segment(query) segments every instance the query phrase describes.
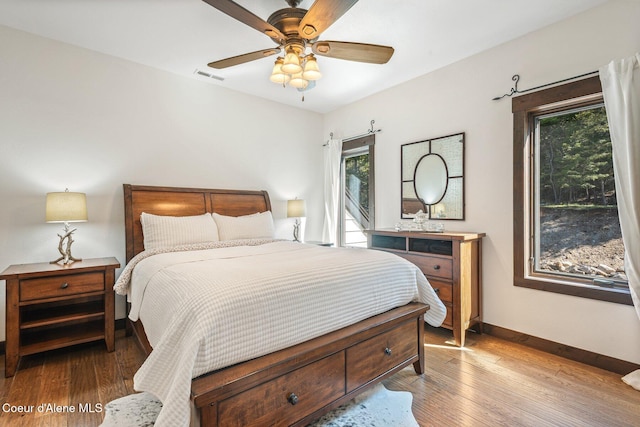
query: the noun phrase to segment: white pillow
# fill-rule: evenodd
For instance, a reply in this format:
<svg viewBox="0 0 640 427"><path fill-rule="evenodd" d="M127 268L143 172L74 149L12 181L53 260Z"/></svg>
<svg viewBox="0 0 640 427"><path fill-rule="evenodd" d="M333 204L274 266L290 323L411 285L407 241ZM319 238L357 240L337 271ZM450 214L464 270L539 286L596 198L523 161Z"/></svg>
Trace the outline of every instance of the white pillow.
<svg viewBox="0 0 640 427"><path fill-rule="evenodd" d="M270 211L238 217L219 215L221 214L213 213L212 215L217 225L220 240L249 239L274 238L275 230L272 215Z"/></svg>
<svg viewBox="0 0 640 427"><path fill-rule="evenodd" d="M206 213L201 215L176 217L174 216L162 216L145 213L141 213L141 221L143 232L145 250L189 244L218 241L219 240L217 227L210 214Z"/></svg>

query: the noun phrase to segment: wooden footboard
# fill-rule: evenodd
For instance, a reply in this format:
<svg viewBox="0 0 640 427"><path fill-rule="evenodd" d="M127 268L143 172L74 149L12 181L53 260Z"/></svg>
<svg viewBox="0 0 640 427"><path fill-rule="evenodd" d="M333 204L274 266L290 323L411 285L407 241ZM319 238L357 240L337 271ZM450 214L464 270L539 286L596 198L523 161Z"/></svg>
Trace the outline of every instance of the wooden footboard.
<svg viewBox="0 0 640 427"><path fill-rule="evenodd" d="M202 426L255 426L262 425L303 426L316 419L408 365L413 364L417 374L424 373L424 331L423 314L430 308L425 304L411 303L301 344L211 373L194 379L192 383L192 399L199 412Z"/></svg>
<svg viewBox="0 0 640 427"><path fill-rule="evenodd" d="M289 348L203 375L193 380L191 397L199 414L201 426L304 426L351 399L391 375L411 364L418 375L425 372L424 343L424 323L423 316L430 306L420 303L410 303L344 328ZM134 322L133 329L142 347L148 355L152 349L140 322Z"/></svg>

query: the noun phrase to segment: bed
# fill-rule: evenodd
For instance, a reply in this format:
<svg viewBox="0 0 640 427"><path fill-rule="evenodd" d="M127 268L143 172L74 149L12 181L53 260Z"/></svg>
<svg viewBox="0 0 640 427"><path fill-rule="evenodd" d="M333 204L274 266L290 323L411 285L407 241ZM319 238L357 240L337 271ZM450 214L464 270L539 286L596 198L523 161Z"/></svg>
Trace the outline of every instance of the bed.
<svg viewBox="0 0 640 427"><path fill-rule="evenodd" d="M148 286L136 296L130 293L128 332L133 332L148 356L135 378L135 389L152 392L164 402L157 425L184 425L198 423L204 426L257 425L305 425L407 366L412 365L417 375L424 372L424 319L437 326L444 318L446 310L422 275L403 260L397 272L395 256L378 251L332 248L266 239L230 240L177 247L169 251L162 248L146 249L141 218L142 214L162 217L195 217L213 212L224 218L248 218L254 221L254 216L270 214L271 206L267 191L255 191L142 186L125 184L124 189L127 266L119 280L121 286L123 277L139 275ZM187 299L194 307L203 305L205 298L193 290L153 293L159 276L166 275L177 284L190 274L208 282L210 270L200 270L201 263L215 265L216 279L202 287L218 286L218 271L230 270L233 284L247 276L254 284L242 298L252 303L231 307L221 291L208 303L217 308L196 309L181 303L179 311L186 311L185 320L176 323L171 306L160 307L165 301ZM333 265L332 257L346 259L343 263L361 267L357 274L372 283L363 299L375 299L374 308L359 311L360 300L348 294L325 307L317 301L334 292L298 285L299 276L309 276L309 282L318 282L314 275L307 274L313 264L323 277L345 278L339 289L350 289L352 279L344 266ZM412 291L399 285L397 291L387 291L385 285L396 277L416 274L419 287ZM219 307L222 318L210 321L218 327L217 333L191 332L192 326L205 323ZM297 312L277 312L275 305L286 311L291 290L305 296ZM274 308L274 313L266 313L252 302L262 293ZM357 304L346 305L339 311L345 315L323 317L322 313L357 300ZM183 377L175 373L185 366L190 370L186 386ZM379 264L387 267L394 262L393 272L373 270ZM255 268L239 268L231 262L250 262ZM235 318L250 322L248 327L230 323ZM147 319L159 318L161 328L143 317L146 312ZM271 333L279 338L265 339ZM376 294L390 292L389 297ZM225 359L231 353L236 359ZM148 301L145 305L136 300Z"/></svg>

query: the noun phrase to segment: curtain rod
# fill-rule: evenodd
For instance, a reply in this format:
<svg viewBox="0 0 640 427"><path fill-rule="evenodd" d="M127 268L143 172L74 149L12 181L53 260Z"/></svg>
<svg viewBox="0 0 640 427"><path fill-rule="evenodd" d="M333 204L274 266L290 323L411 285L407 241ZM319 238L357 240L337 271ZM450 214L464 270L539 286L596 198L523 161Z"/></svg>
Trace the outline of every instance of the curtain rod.
<svg viewBox="0 0 640 427"><path fill-rule="evenodd" d="M374 126L375 120L371 120L370 122L371 128L365 133L347 138L346 138L342 140L343 142L352 140L366 136L377 133L382 131L382 129L375 129L374 131ZM330 139L333 139L333 132L330 132ZM327 146L328 144L328 140L327 142L323 144L323 146Z"/></svg>
<svg viewBox="0 0 640 427"><path fill-rule="evenodd" d="M515 83L514 87L510 91L509 93L505 93L504 95L495 97L491 100L497 101L505 97L510 97L516 94L520 94L551 86L554 85L577 79L595 74L598 74L598 71L593 71L579 75L550 83L549 83L521 91L519 91L517 87L520 76L517 74L513 75L512 79Z"/></svg>

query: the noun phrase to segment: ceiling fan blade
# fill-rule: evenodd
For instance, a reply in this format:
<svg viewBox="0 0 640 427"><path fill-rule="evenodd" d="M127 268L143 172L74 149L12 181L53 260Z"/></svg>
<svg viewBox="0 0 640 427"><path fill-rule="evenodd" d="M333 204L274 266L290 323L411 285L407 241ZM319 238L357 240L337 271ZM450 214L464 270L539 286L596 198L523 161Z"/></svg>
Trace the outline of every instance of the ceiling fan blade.
<svg viewBox="0 0 640 427"><path fill-rule="evenodd" d="M254 52L244 54L220 60L209 63L208 66L212 68L221 69L241 64L266 57L279 53L281 49L279 48L275 48L271 49L266 49Z"/></svg>
<svg viewBox="0 0 640 427"><path fill-rule="evenodd" d="M299 25L298 31L301 37L308 40L316 38L331 25L352 7L359 0L316 0L315 2L307 12Z"/></svg>
<svg viewBox="0 0 640 427"><path fill-rule="evenodd" d="M312 45L312 49L313 53L321 56L367 63L383 64L389 61L394 52L393 47L378 45L349 42L329 41L318 41Z"/></svg>
<svg viewBox="0 0 640 427"><path fill-rule="evenodd" d="M272 25L268 23L245 8L230 0L203 0L203 1L231 17L257 30L278 42L279 43L287 37L282 32Z"/></svg>

